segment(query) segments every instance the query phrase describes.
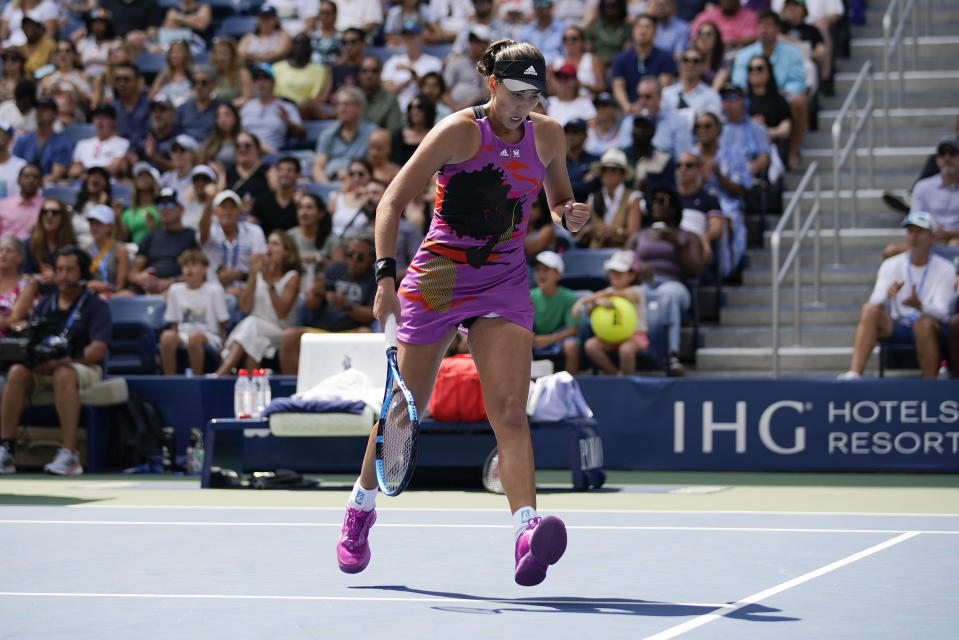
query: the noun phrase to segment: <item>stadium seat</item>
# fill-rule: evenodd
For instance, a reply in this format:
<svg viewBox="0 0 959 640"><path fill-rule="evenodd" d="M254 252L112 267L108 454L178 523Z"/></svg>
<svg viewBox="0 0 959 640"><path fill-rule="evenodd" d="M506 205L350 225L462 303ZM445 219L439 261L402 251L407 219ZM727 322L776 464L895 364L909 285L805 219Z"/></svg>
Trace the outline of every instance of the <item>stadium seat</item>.
<svg viewBox="0 0 959 640"><path fill-rule="evenodd" d="M70 141L74 147L78 141L92 137L95 135L93 123L81 123L79 124L73 124L64 128L63 133Z"/></svg>
<svg viewBox="0 0 959 640"><path fill-rule="evenodd" d="M156 370L156 356L158 344L158 335L164 324L165 299L161 296L112 297L108 302L113 322L113 330L104 372L112 375L135 374L154 374Z"/></svg>
<svg viewBox="0 0 959 640"><path fill-rule="evenodd" d="M135 62L137 67L147 83L152 83L155 77L166 66L166 54L161 52L142 52L137 55Z"/></svg>
<svg viewBox="0 0 959 640"><path fill-rule="evenodd" d="M229 36L239 40L243 35L253 32L257 20L256 16L232 15L223 19L216 33L221 36Z"/></svg>
<svg viewBox="0 0 959 640"><path fill-rule="evenodd" d="M304 125L306 130L306 135L302 138L291 140L289 146L293 149L314 151L321 132L325 129L336 124L337 120L317 120L313 121L304 121Z"/></svg>
<svg viewBox="0 0 959 640"><path fill-rule="evenodd" d="M389 58L395 54L404 53L403 47L375 46L365 47L365 55L371 56L375 56L379 59L381 63L385 63Z"/></svg>
<svg viewBox="0 0 959 640"><path fill-rule="evenodd" d="M73 205L81 188L79 182L67 185L53 185L44 188L42 192L43 197L56 199L68 205Z"/></svg>
<svg viewBox="0 0 959 640"><path fill-rule="evenodd" d="M118 200L124 203L124 206L130 206L132 202L133 188L131 184L122 182L112 182L111 184L112 200Z"/></svg>
<svg viewBox="0 0 959 640"><path fill-rule="evenodd" d="M343 188L343 182L335 182L321 183L309 182L304 185L304 187L307 192L318 196L323 199L324 203L328 204L331 194L338 192Z"/></svg>
<svg viewBox="0 0 959 640"><path fill-rule="evenodd" d="M615 249L572 249L562 254L565 269L564 274L560 281L561 285L571 289L589 289L595 291L610 285L605 273L604 263L614 253Z"/></svg>
<svg viewBox="0 0 959 640"><path fill-rule="evenodd" d="M425 54L431 55L438 58L445 63L446 59L450 57L452 53L452 44L433 44L431 45L424 45L421 51Z"/></svg>

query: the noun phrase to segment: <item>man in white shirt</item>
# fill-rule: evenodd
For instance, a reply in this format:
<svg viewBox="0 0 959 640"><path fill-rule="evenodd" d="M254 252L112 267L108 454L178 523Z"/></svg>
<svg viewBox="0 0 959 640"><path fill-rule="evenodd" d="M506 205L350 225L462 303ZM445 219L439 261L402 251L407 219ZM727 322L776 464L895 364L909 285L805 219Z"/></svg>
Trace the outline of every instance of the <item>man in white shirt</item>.
<svg viewBox="0 0 959 640"><path fill-rule="evenodd" d="M426 73L433 71L442 74L442 61L431 55L422 52L423 42L422 29L421 25L415 22L407 22L403 25L401 33L403 45L405 52L391 56L384 65L381 75L383 85L386 89L395 93L401 110L405 113L407 107L414 97L420 92L419 81Z"/></svg>
<svg viewBox="0 0 959 640"><path fill-rule="evenodd" d="M304 32L309 33L313 31L319 15L319 0L267 0L266 4L276 9L279 23L284 30L292 37Z"/></svg>
<svg viewBox="0 0 959 640"><path fill-rule="evenodd" d="M266 253L266 242L262 229L257 225L240 221L242 201L239 195L230 190L224 190L217 195L201 217L197 234L197 241L210 262L208 277L209 281L218 281L229 293L236 294L249 274L252 255Z"/></svg>
<svg viewBox="0 0 959 640"><path fill-rule="evenodd" d="M912 212L905 219L907 251L883 261L879 268L875 286L867 303L863 305L854 339L850 370L840 375L840 379L857 379L861 377L868 359L879 339L900 343L915 343L918 362L923 378L936 378L941 359L940 342L945 342L945 326L951 311L956 289L956 272L949 260L931 252L933 241L933 221L927 212Z"/></svg>
<svg viewBox="0 0 959 640"><path fill-rule="evenodd" d="M81 140L74 147L73 162L69 171L69 176L74 179L80 179L87 169L93 167L103 167L114 177L125 173L126 165L125 155L130 146L130 141L116 134L115 128L116 120L116 110L111 104L103 104L93 111L92 120L94 127L94 137Z"/></svg>
<svg viewBox="0 0 959 640"><path fill-rule="evenodd" d="M722 108L721 97L717 91L702 81L703 74L705 70L704 55L695 47L691 46L686 49L678 60L679 64L679 82L674 83L662 89L661 109L676 111L687 118L691 130L697 116L707 111L720 115Z"/></svg>
<svg viewBox="0 0 959 640"><path fill-rule="evenodd" d="M383 11L379 0L336 0L337 14L335 26L337 32L341 33L349 28L356 28L361 29L368 34L375 33L383 22Z"/></svg>
<svg viewBox="0 0 959 640"><path fill-rule="evenodd" d="M302 138L305 134L305 128L298 110L292 103L274 97L275 79L271 66L263 62L253 66L252 72L254 83L255 96L240 109L242 127L259 138L264 151L270 153L283 149L287 138Z"/></svg>

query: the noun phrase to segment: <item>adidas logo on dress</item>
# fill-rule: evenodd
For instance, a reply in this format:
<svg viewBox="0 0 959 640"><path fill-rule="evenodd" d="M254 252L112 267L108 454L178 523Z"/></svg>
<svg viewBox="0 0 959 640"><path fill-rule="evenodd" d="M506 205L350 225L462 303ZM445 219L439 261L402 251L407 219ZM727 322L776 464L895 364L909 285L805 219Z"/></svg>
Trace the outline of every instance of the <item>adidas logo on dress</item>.
<svg viewBox="0 0 959 640"><path fill-rule="evenodd" d="M524 72L524 75L528 75L537 76L537 72L533 66L529 66Z"/></svg>
<svg viewBox="0 0 959 640"><path fill-rule="evenodd" d="M506 149L502 149L499 155L503 157L509 157L508 151Z"/></svg>

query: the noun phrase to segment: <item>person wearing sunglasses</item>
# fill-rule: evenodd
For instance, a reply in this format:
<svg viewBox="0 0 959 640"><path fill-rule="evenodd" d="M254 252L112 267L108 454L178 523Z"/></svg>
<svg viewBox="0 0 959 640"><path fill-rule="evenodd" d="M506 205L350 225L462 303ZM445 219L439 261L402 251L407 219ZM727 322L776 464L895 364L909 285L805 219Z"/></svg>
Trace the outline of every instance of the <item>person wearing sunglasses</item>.
<svg viewBox="0 0 959 640"><path fill-rule="evenodd" d="M332 194L329 201L329 208L331 212L333 231L335 235L342 237L348 232L368 228L369 218L363 210L363 206L366 201L366 188L372 177L372 168L368 161L363 158L355 158L349 162L343 188L340 192Z"/></svg>
<svg viewBox="0 0 959 640"><path fill-rule="evenodd" d="M302 138L305 134L305 128L298 108L287 101L278 99L275 92L276 84L274 71L269 64L259 63L253 67L252 73L254 81L254 98L246 103L240 110L241 126L260 139L263 149L269 153L284 148L287 138Z"/></svg>
<svg viewBox="0 0 959 640"><path fill-rule="evenodd" d="M332 94L331 103L335 104L336 94L340 88L358 85L360 80L362 62L365 56L366 34L362 29L354 28L349 28L342 33L341 45L338 56L332 67Z"/></svg>
<svg viewBox="0 0 959 640"><path fill-rule="evenodd" d="M312 178L314 182L325 183L330 181L346 179L350 160L364 156L370 136L377 127L372 123L361 119L366 105L365 93L358 87L352 86L339 89L333 99L337 123L324 129L319 136L315 149L316 153L312 170Z"/></svg>
<svg viewBox="0 0 959 640"><path fill-rule="evenodd" d="M402 124L403 116L395 94L384 87L382 83L382 64L376 56L364 56L359 69L358 86L365 94L366 102L362 115L362 119L390 132L399 128Z"/></svg>
<svg viewBox="0 0 959 640"><path fill-rule="evenodd" d="M581 93L588 96L599 94L607 90L605 76L603 72L603 64L599 57L592 52L586 50L587 39L582 27L575 25L567 25L562 36L563 54L555 59L551 66L550 88L552 89L556 71L565 64L572 63L577 68L577 78L581 87Z"/></svg>
<svg viewBox="0 0 959 640"><path fill-rule="evenodd" d="M644 14L635 20L632 31L632 46L616 55L613 60L611 72L613 94L625 114L637 114L644 108L639 101L639 83L648 78L658 81L660 87L670 85L676 77L677 69L672 54L655 47L656 21L652 16Z"/></svg>
<svg viewBox="0 0 959 640"><path fill-rule="evenodd" d="M678 59L679 69L677 82L663 88L661 108L683 113L687 118L690 128L693 123L696 115L708 111L719 113L722 107L721 101L718 91L704 83L705 57L701 51L694 46L689 46L681 54Z"/></svg>
<svg viewBox="0 0 959 640"><path fill-rule="evenodd" d="M213 132L217 108L222 101L214 94L215 73L210 65L199 65L194 70L192 78L193 96L178 107L176 117L176 126L181 132L197 141L205 141L210 138Z"/></svg>
<svg viewBox="0 0 959 640"><path fill-rule="evenodd" d="M66 205L57 199L45 198L34 225L26 242L27 253L23 268L24 273L33 274L38 286L38 295L46 295L55 290L55 254L61 247L77 244L77 238Z"/></svg>
<svg viewBox="0 0 959 640"><path fill-rule="evenodd" d="M178 199L176 191L171 188L163 188L160 193L157 203L161 223L160 227L146 234L139 244L139 249L133 264L129 281L143 292L150 294L162 294L181 276L181 268L177 260L178 256L186 250L199 248L194 230L183 226L182 221L183 208Z"/></svg>

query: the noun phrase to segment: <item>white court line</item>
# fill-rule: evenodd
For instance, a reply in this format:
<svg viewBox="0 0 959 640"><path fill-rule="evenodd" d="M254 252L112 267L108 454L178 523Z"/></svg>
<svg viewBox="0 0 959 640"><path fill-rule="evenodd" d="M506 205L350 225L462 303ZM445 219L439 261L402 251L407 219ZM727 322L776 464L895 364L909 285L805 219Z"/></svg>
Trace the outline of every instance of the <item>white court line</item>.
<svg viewBox="0 0 959 640"><path fill-rule="evenodd" d="M75 592L0 592L0 597L94 598L167 599L255 600L320 601L423 603L459 603L552 606L597 606L619 608L638 607L691 607L707 609L719 609L727 605L724 603L649 602L638 600L610 600L560 599L556 600L495 598L413 597L378 597L332 596L237 594L174 594L152 593L97 593Z"/></svg>
<svg viewBox="0 0 959 640"><path fill-rule="evenodd" d="M699 616L658 633L646 637L642 640L669 640L721 618L750 605L758 603L768 598L850 564L903 542L919 535L919 531L910 531L814 570L793 579L746 597L734 603L725 606L713 612Z"/></svg>
<svg viewBox="0 0 959 640"><path fill-rule="evenodd" d="M751 532L764 533L807 533L894 534L913 532L935 535L959 535L959 531L880 529L754 527L676 526L630 526L608 525L567 525L567 530L604 531L690 531L747 533ZM277 527L300 528L337 528L343 525L338 522L326 523L304 522L230 522L208 521L165 521L69 520L13 519L0 519L0 524L55 525L145 526L208 527ZM377 528L472 529L504 529L512 527L506 524L437 523L380 523Z"/></svg>

